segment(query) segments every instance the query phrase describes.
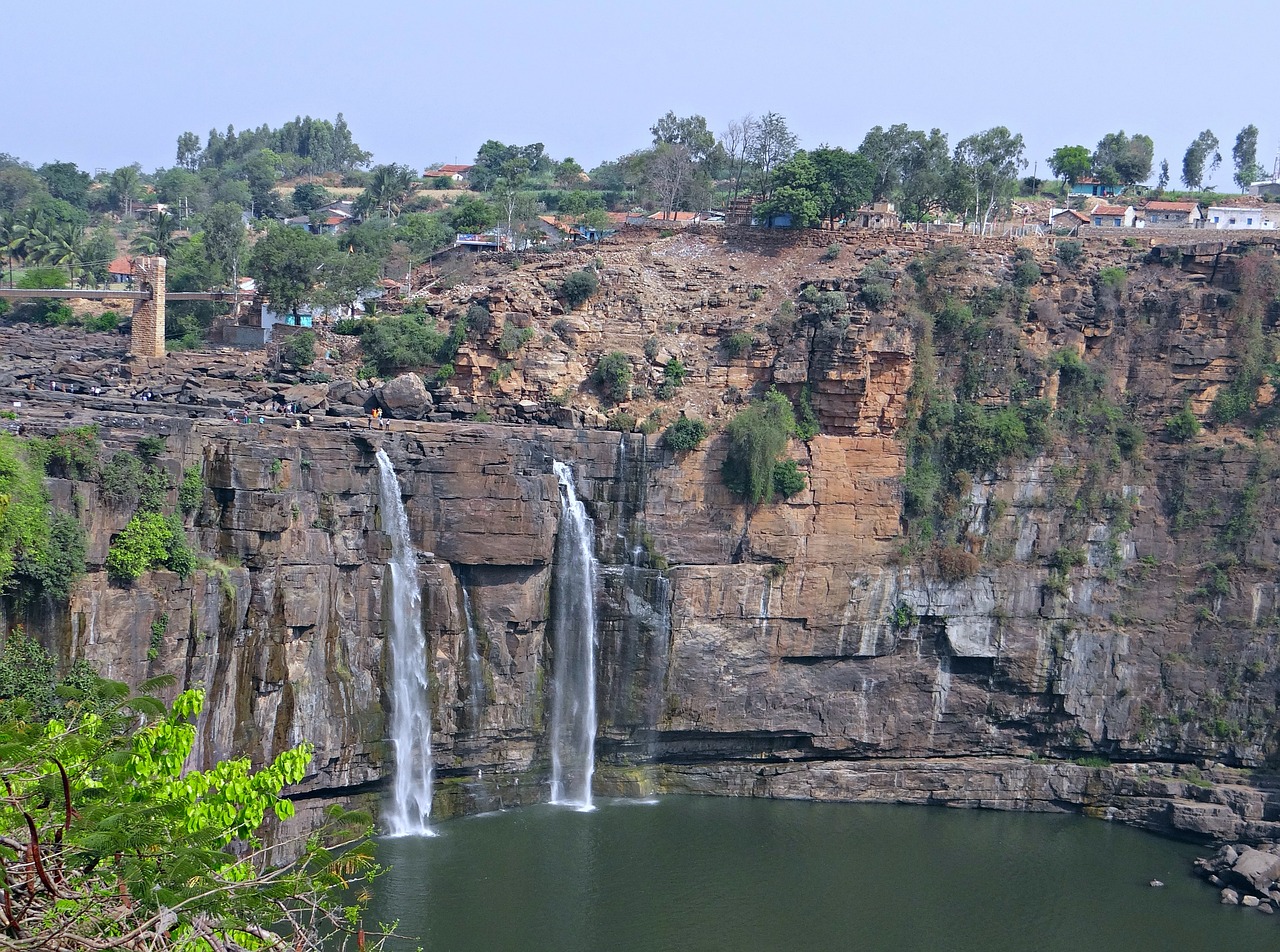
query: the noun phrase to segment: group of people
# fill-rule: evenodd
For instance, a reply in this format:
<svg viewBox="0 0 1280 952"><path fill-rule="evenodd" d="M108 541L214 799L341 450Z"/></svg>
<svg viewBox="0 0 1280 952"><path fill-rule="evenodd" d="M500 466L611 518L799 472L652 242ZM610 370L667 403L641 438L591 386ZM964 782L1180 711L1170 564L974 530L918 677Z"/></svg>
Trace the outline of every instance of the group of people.
<svg viewBox="0 0 1280 952"><path fill-rule="evenodd" d="M382 429L387 429L389 425L388 421L380 407L374 407L370 412L368 425L368 429L376 426Z"/></svg>

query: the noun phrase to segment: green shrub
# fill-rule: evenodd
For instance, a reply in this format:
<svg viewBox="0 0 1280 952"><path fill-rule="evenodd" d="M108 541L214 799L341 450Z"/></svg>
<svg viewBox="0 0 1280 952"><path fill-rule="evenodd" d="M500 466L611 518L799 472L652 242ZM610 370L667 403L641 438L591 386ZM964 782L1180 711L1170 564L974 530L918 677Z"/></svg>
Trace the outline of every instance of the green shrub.
<svg viewBox="0 0 1280 952"><path fill-rule="evenodd" d="M437 369L434 375L434 379L436 383L443 383L455 376L456 372L454 365L451 363L446 363Z"/></svg>
<svg viewBox="0 0 1280 952"><path fill-rule="evenodd" d="M1083 254L1083 244L1079 241L1061 241L1057 243L1055 252L1056 256L1061 263L1070 268L1074 268Z"/></svg>
<svg viewBox="0 0 1280 952"><path fill-rule="evenodd" d="M91 479L96 472L100 444L96 425L88 425L61 430L49 438L30 440L28 446L28 453L49 475L73 479Z"/></svg>
<svg viewBox="0 0 1280 952"><path fill-rule="evenodd" d="M75 583L85 573L86 533L78 519L69 513L61 512L49 515L47 542L24 550L17 558L14 569L14 582L23 600L43 595L60 603L67 600Z"/></svg>
<svg viewBox="0 0 1280 952"><path fill-rule="evenodd" d="M738 413L728 425L729 449L722 471L722 476L728 488L752 503L759 503L769 498L775 490L773 477L779 459L795 429L795 417L790 401L774 388L764 397Z"/></svg>
<svg viewBox="0 0 1280 952"><path fill-rule="evenodd" d="M135 455L125 452L116 452L101 468L98 478L100 496L108 505L129 508L136 504L139 496L143 472L142 465Z"/></svg>
<svg viewBox="0 0 1280 952"><path fill-rule="evenodd" d="M86 318L83 326L87 332L96 333L113 332L119 329L119 314L114 311L105 311L99 315Z"/></svg>
<svg viewBox="0 0 1280 952"><path fill-rule="evenodd" d="M837 260L841 252L841 245L838 243L830 243L827 247L821 259L829 262Z"/></svg>
<svg viewBox="0 0 1280 952"><path fill-rule="evenodd" d="M198 509L203 499L204 486L199 466L191 466L184 469L183 478L178 489L178 502L180 510L185 514L189 515ZM309 468L309 460L303 460L303 468Z"/></svg>
<svg viewBox="0 0 1280 952"><path fill-rule="evenodd" d="M428 325L423 312L409 312L403 315L384 317L376 320L366 319L362 322L361 343L367 359L377 374L386 375L427 366L433 363L446 337L435 328L434 323Z"/></svg>
<svg viewBox="0 0 1280 952"><path fill-rule="evenodd" d="M893 300L893 288L886 282L879 279L872 279L864 282L859 290L859 296L863 304L869 308L878 311L883 309Z"/></svg>
<svg viewBox="0 0 1280 952"><path fill-rule="evenodd" d="M632 432L636 429L637 419L633 414L623 411L619 411L610 416L606 425L607 429L628 433Z"/></svg>
<svg viewBox="0 0 1280 952"><path fill-rule="evenodd" d="M154 511L135 515L110 545L105 566L109 577L118 582L131 583L144 573L158 566L166 567L185 578L193 572L196 566L195 554L188 546L181 524L173 517L166 517Z"/></svg>
<svg viewBox="0 0 1280 952"><path fill-rule="evenodd" d="M812 406L810 386L806 385L801 388L799 399L795 409L797 417L796 431L795 435L803 441L807 442L817 436L820 431L820 425Z"/></svg>
<svg viewBox="0 0 1280 952"><path fill-rule="evenodd" d="M1116 428L1115 437L1117 447L1124 459L1134 461L1139 457L1145 440L1145 436L1141 428L1131 422L1123 422Z"/></svg>
<svg viewBox="0 0 1280 952"><path fill-rule="evenodd" d="M344 336L360 336L362 332L362 327L363 321L355 318L342 318L335 321L332 327L333 334Z"/></svg>
<svg viewBox="0 0 1280 952"><path fill-rule="evenodd" d="M495 369L491 371L488 377L489 383L494 386L498 385L510 375L514 368L514 364L504 361L499 363Z"/></svg>
<svg viewBox="0 0 1280 952"><path fill-rule="evenodd" d="M560 289L560 296L568 305L571 309L575 309L596 293L599 288L599 282L594 272L586 270L580 270L569 275L563 283Z"/></svg>
<svg viewBox="0 0 1280 952"><path fill-rule="evenodd" d="M1100 287L1117 292L1123 291L1127 282L1127 271L1121 267L1108 267L1100 270L1098 280Z"/></svg>
<svg viewBox="0 0 1280 952"><path fill-rule="evenodd" d="M792 459L784 459L775 465L772 480L774 492L784 498L790 498L803 490L806 484L806 477L799 469L796 461Z"/></svg>
<svg viewBox="0 0 1280 952"><path fill-rule="evenodd" d="M750 352L755 345L755 338L748 332L743 330L731 333L721 339L721 345L728 357L735 358Z"/></svg>
<svg viewBox="0 0 1280 952"><path fill-rule="evenodd" d="M651 362L655 360L660 350L660 339L655 335L650 335L645 341L643 347L643 351L646 358Z"/></svg>
<svg viewBox="0 0 1280 952"><path fill-rule="evenodd" d="M623 352L612 351L600 360L592 375L592 381L601 387L608 399L614 402L620 402L628 398L633 372L629 360Z"/></svg>
<svg viewBox="0 0 1280 952"><path fill-rule="evenodd" d="M138 458L145 464L151 464L166 451L166 437L154 435L147 435L140 438L135 446L135 452Z"/></svg>
<svg viewBox="0 0 1280 952"><path fill-rule="evenodd" d="M687 451L695 449L703 442L708 434L708 427L702 420L682 416L666 429L662 438L663 444L673 451Z"/></svg>
<svg viewBox="0 0 1280 952"><path fill-rule="evenodd" d="M169 624L169 617L168 613L163 613L150 624L150 640L147 655L148 660L156 660Z"/></svg>
<svg viewBox="0 0 1280 952"><path fill-rule="evenodd" d="M1042 272L1040 267L1033 258L1019 261L1014 270L1013 283L1018 288L1024 290L1038 283L1042 277Z"/></svg>
<svg viewBox="0 0 1280 952"><path fill-rule="evenodd" d="M971 307L948 295L940 311L934 317L934 327L940 333L946 335L955 334L967 328L974 320L974 315Z"/></svg>
<svg viewBox="0 0 1280 952"><path fill-rule="evenodd" d="M683 384L687 371L686 366L678 359L673 358L663 369L663 378L656 391L658 398L664 400L670 399Z"/></svg>
<svg viewBox="0 0 1280 952"><path fill-rule="evenodd" d="M1085 565L1087 561L1087 555L1081 547L1064 546L1057 549L1050 557L1048 561L1049 567L1058 572L1067 573L1072 569Z"/></svg>
<svg viewBox="0 0 1280 952"><path fill-rule="evenodd" d="M484 338L491 332L493 324L493 318L491 312L484 306L478 303L472 303L467 310L465 320L467 332L478 338Z"/></svg>
<svg viewBox="0 0 1280 952"><path fill-rule="evenodd" d="M285 364L294 369L301 369L309 366L315 361L315 349L316 337L313 331L305 330L290 336L281 347L280 355L281 359Z"/></svg>
<svg viewBox="0 0 1280 952"><path fill-rule="evenodd" d="M142 512L161 512L166 506L171 485L167 472L161 469L145 469L139 482L137 504L138 510Z"/></svg>
<svg viewBox="0 0 1280 952"><path fill-rule="evenodd" d="M33 557L47 547L49 535L49 515L48 502L37 464L27 456L21 441L6 433L0 432L0 504L0 591L10 581L16 562L24 556Z"/></svg>
<svg viewBox="0 0 1280 952"><path fill-rule="evenodd" d="M917 621L917 617L911 605L905 601L899 601L891 614L890 621L893 627L898 630L906 630L911 628Z"/></svg>
<svg viewBox="0 0 1280 952"><path fill-rule="evenodd" d="M1187 442L1196 437L1201 432L1201 424L1189 406L1184 406L1179 412L1171 417L1166 423L1166 429L1171 439L1177 442Z"/></svg>
<svg viewBox="0 0 1280 952"><path fill-rule="evenodd" d="M505 322L503 328L498 345L499 352L505 358L511 358L536 335L532 328L520 328L510 322Z"/></svg>

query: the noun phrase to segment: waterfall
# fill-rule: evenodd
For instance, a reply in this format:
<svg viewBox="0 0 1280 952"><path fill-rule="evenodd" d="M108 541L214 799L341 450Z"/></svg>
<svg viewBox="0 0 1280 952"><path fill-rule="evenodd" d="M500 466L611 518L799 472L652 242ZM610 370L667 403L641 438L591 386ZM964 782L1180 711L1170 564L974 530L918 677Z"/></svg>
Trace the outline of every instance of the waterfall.
<svg viewBox="0 0 1280 952"><path fill-rule="evenodd" d="M379 471L380 505L384 530L391 539L393 553L390 565L390 592L383 609L384 627L390 638L391 707L391 736L395 759L394 800L386 818L390 836L429 835L433 768L430 744L431 729L428 690L426 645L421 616L421 594L416 553L411 542L407 515L401 499L400 488L392 463L381 448L376 455Z"/></svg>
<svg viewBox="0 0 1280 952"><path fill-rule="evenodd" d="M467 679L468 683L466 703L467 725L472 734L478 734L481 729L485 696L482 663L479 652L478 622L467 585L460 581L466 629L465 640Z"/></svg>
<svg viewBox="0 0 1280 952"><path fill-rule="evenodd" d="M552 464L561 490L562 516L556 542L551 619L555 640L552 672L550 740L552 762L551 801L591 809L596 725L595 642L596 635L595 612L596 562L593 552L594 526L576 493L573 472L569 465L556 461Z"/></svg>

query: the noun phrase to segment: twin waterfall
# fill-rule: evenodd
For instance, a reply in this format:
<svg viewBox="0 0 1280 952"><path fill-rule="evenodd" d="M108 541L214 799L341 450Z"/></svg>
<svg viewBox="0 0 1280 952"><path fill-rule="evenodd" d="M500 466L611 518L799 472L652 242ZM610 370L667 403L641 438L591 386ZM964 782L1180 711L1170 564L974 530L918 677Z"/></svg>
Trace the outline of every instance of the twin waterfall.
<svg viewBox="0 0 1280 952"><path fill-rule="evenodd" d="M594 526L576 492L572 468L556 460L553 464L561 495L562 517L557 539L552 584L551 636L553 641L550 732L551 802L592 810L592 782L597 721L595 664L597 567L594 555ZM377 450L382 527L392 542L389 589L384 606L384 626L390 639L390 728L395 760L393 799L386 816L387 833L392 836L429 836L433 771L426 640L424 635L418 562L394 467L383 449ZM479 731L483 690L478 653L477 625L466 585L462 586L469 674L467 697L469 729Z"/></svg>
<svg viewBox="0 0 1280 952"><path fill-rule="evenodd" d="M426 644L423 630L417 556L410 538L408 520L393 465L382 448L376 455L379 471L380 506L384 530L392 542L389 597L384 604L384 627L390 636L391 712L391 736L396 763L393 801L386 817L387 833L392 836L430 836L429 820L431 809L433 765L430 745L431 729L428 687Z"/></svg>
<svg viewBox="0 0 1280 952"><path fill-rule="evenodd" d="M554 648L551 694L550 744L552 761L551 802L575 806L583 810L592 810L592 778L594 767L594 744L597 725L595 667L595 617L596 561L594 555L594 527L582 502L578 499L571 467L556 460L553 465L560 486L562 517L556 544L551 613Z"/></svg>

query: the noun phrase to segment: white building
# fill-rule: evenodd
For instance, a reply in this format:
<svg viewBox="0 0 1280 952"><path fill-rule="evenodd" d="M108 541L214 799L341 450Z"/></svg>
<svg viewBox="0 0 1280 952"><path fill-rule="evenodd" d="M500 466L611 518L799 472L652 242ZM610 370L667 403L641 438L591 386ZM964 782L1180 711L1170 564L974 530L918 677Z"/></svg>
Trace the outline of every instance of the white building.
<svg viewBox="0 0 1280 952"><path fill-rule="evenodd" d="M1260 206L1209 206L1205 213L1203 227L1210 229L1225 230L1272 230L1276 228L1275 212L1268 208Z"/></svg>

